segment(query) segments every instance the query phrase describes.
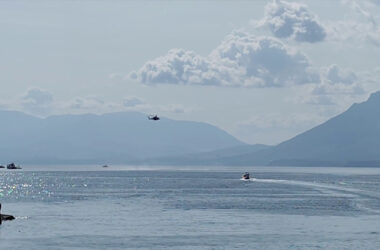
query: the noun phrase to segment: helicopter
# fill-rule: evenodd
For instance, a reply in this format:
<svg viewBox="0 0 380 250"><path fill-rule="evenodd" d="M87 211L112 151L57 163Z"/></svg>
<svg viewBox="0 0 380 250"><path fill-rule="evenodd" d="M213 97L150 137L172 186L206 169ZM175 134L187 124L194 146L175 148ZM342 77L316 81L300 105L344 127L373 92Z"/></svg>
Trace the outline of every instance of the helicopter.
<svg viewBox="0 0 380 250"><path fill-rule="evenodd" d="M156 121L161 119L156 115L149 115L148 118L149 120L153 120Z"/></svg>

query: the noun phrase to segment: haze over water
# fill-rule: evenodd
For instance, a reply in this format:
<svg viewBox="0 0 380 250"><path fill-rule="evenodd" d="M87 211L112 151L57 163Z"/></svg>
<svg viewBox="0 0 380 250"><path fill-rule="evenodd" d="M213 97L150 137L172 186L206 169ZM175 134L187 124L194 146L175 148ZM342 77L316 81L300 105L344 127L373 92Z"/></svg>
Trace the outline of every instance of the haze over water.
<svg viewBox="0 0 380 250"><path fill-rule="evenodd" d="M167 168L135 170L119 167L100 170L76 166L78 171L45 171L40 168L18 171L0 170L0 200L3 205L3 213L14 214L17 220L3 223L0 228L0 249L200 249L325 249L376 249L380 244L380 169L347 169L343 172L341 168L239 168L176 170ZM249 170L255 178L249 181L243 181L239 178L244 170Z"/></svg>
<svg viewBox="0 0 380 250"><path fill-rule="evenodd" d="M14 215L17 219L0 224L0 250L100 249L380 249L380 0L307 1L303 0L207 1L129 0L88 1L0 0L0 184L1 213ZM248 181L242 180L241 175L248 170L253 177ZM3 169L12 162L21 170Z"/></svg>

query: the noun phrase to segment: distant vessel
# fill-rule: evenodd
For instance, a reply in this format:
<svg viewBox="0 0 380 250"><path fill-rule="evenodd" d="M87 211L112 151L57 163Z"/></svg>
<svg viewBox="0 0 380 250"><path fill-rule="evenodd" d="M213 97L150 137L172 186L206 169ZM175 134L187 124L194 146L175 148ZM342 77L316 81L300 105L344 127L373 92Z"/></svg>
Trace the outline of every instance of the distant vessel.
<svg viewBox="0 0 380 250"><path fill-rule="evenodd" d="M9 163L11 164L7 164L7 169L21 169L21 167L19 166L17 166L13 163Z"/></svg>
<svg viewBox="0 0 380 250"><path fill-rule="evenodd" d="M246 172L242 175L242 179L245 180L249 180L250 178L250 174L247 172Z"/></svg>
<svg viewBox="0 0 380 250"><path fill-rule="evenodd" d="M15 217L11 215L1 214L1 202L0 204L0 224L1 226L3 219L4 221L7 220L14 220L15 218Z"/></svg>
<svg viewBox="0 0 380 250"><path fill-rule="evenodd" d="M0 164L0 168L5 168L5 166L1 165Z"/></svg>
<svg viewBox="0 0 380 250"><path fill-rule="evenodd" d="M156 115L149 115L148 118L149 120L153 120L156 121L161 119Z"/></svg>
<svg viewBox="0 0 380 250"><path fill-rule="evenodd" d="M108 168L109 167L106 163L106 165L101 166L104 168Z"/></svg>

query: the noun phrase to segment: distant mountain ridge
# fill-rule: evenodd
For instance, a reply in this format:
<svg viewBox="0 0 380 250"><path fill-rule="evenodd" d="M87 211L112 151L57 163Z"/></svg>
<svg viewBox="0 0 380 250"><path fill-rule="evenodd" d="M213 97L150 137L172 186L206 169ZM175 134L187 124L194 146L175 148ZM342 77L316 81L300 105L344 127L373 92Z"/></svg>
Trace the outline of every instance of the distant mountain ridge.
<svg viewBox="0 0 380 250"><path fill-rule="evenodd" d="M365 166L369 167L376 166L380 166L380 91L372 94L368 100L362 103L352 105L348 110L337 116L332 118L326 122L276 146L250 154L243 154L236 156L230 157L224 161L224 164L243 165L269 165L292 166Z"/></svg>
<svg viewBox="0 0 380 250"><path fill-rule="evenodd" d="M205 123L185 121L177 121L164 118L159 121L149 121L145 115L137 112L124 112L99 115L88 114L82 115L68 115L52 116L45 119L38 118L18 112L0 111L0 162L35 163L67 164L82 163L87 164L94 163L98 164L107 163L161 165L196 165L263 166L267 165L280 166L339 166L362 167L380 167L380 91L372 94L368 100L362 103L354 104L346 111L311 129L275 146L257 145L248 145L241 142L221 129Z"/></svg>
<svg viewBox="0 0 380 250"><path fill-rule="evenodd" d="M150 121L144 114L136 112L127 112L111 113L100 115L89 114L77 115L64 115L52 116L42 119L19 112L11 111L0 111L0 161L4 163L8 162L27 163L49 163L53 164L76 163L126 163L147 158L199 153L225 148L246 145L221 129L206 123L186 121L171 120L163 117L160 121Z"/></svg>
<svg viewBox="0 0 380 250"><path fill-rule="evenodd" d="M180 155L172 157L166 157L147 159L142 162L136 162L136 164L159 165L164 165L187 166L194 166L203 165L212 166L225 165L231 157L241 156L239 155L244 154L250 154L266 149L270 148L271 146L260 144L255 144L253 145L244 145L232 147L225 148L201 153L188 154ZM233 162L229 162L227 165L235 165Z"/></svg>

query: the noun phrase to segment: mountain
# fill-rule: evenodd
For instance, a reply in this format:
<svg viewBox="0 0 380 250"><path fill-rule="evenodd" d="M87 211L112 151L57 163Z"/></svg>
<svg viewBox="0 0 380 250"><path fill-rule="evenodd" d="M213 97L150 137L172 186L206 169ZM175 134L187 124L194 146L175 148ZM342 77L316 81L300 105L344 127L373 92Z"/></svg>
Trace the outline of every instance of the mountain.
<svg viewBox="0 0 380 250"><path fill-rule="evenodd" d="M147 159L142 162L136 162L136 164L159 165L164 165L187 166L193 166L206 165L211 166L226 165L226 161L233 157L239 156L243 154L251 154L264 149L270 148L271 146L260 144L253 145L243 145L225 148L206 152L189 154L180 155L172 157L173 156ZM229 165L235 165L232 161Z"/></svg>
<svg viewBox="0 0 380 250"><path fill-rule="evenodd" d="M18 163L107 163L126 163L147 158L192 154L232 147L246 145L224 131L214 126L202 122L179 121L163 118L159 121L151 121L143 114L135 112L123 112L98 115L91 114L77 115L66 115L52 116L42 119L19 112L9 111L0 111L0 161L4 163L14 161Z"/></svg>
<svg viewBox="0 0 380 250"><path fill-rule="evenodd" d="M318 126L276 146L253 153L243 154L227 158L223 164L244 165L277 165L300 166L380 166L380 92L376 92L365 102L352 105L348 110L337 116Z"/></svg>
<svg viewBox="0 0 380 250"><path fill-rule="evenodd" d="M53 116L43 119L17 112L5 111L0 111L0 160L4 163L15 161L19 163L111 163L189 165L266 165L289 166L380 166L380 91L371 95L366 102L352 105L348 110L324 123L275 146L255 145L246 145L225 132L211 125L199 122L177 121L164 118L159 121L149 121L145 115L135 112L124 112L99 115L88 114L82 115L67 115Z"/></svg>

